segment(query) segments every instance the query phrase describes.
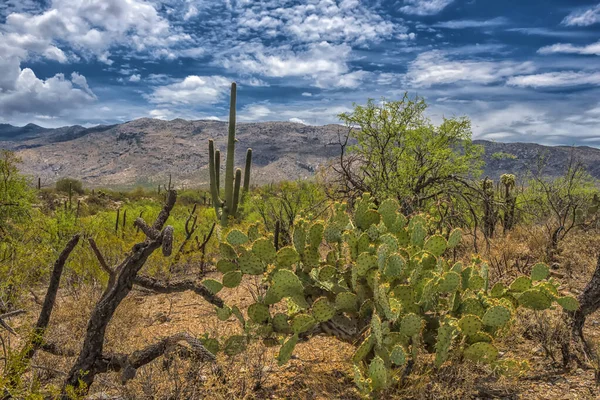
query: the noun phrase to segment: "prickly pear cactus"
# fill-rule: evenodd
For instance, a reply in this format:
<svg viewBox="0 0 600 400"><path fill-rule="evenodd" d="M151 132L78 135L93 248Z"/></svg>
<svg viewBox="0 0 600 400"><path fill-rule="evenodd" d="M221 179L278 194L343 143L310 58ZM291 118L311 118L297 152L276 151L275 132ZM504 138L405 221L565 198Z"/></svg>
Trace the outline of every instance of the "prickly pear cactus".
<svg viewBox="0 0 600 400"><path fill-rule="evenodd" d="M221 258L216 268L223 273L222 282L206 281L209 290L215 292L239 286L244 280L262 278L253 303L247 309L247 318L234 306L217 310L221 319L235 317L242 322L247 340L234 342L239 347L253 339L278 339L282 345L277 358L280 365L290 360L298 340L320 333L335 335L343 341L358 344L352 360L355 365L355 382L363 392L379 391L390 387L401 374L397 372L425 352L434 353L434 365L437 369L450 360L464 359L472 362L498 364L503 361L494 339L511 324L518 306L540 311L557 304L568 310L576 310L579 306L575 298L560 295L544 264L537 264L529 277L518 277L511 284L489 284L487 263L476 257L469 264L453 263L443 257L461 243L461 231L433 232L433 224L426 215L414 215L410 220L400 213L396 200L385 200L377 208L367 193L357 203L352 216L344 204L336 204L326 221L314 222L298 221L293 232L293 245L276 250L270 239L258 236L254 227L251 235L232 229L220 246Z"/></svg>

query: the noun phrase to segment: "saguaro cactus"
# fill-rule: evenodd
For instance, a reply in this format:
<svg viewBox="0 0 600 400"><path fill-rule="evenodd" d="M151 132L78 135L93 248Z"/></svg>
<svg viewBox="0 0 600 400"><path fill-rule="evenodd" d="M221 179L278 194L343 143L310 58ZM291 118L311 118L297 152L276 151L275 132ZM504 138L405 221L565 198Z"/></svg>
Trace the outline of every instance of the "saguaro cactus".
<svg viewBox="0 0 600 400"><path fill-rule="evenodd" d="M516 183L516 179L515 175L511 174L503 174L501 177L501 182L504 187L504 205L505 207L503 223L505 233L513 228L515 219L516 196L513 192Z"/></svg>
<svg viewBox="0 0 600 400"><path fill-rule="evenodd" d="M494 234L497 217L497 213L495 201L494 185L493 181L486 177L482 182L483 207L484 211L483 221L484 229L484 233L487 238L492 238Z"/></svg>
<svg viewBox="0 0 600 400"><path fill-rule="evenodd" d="M225 170L225 177L223 185L225 192L224 201L220 196L220 151L215 149L214 142L211 138L209 141L209 168L210 188L214 206L222 225L226 226L230 216L237 217L239 212L239 204L243 199L249 188L251 164L252 152L251 148L247 150L243 184L242 191L240 195L240 188L242 180L242 171L238 168L234 170L236 117L236 82L231 84L231 92L228 141Z"/></svg>

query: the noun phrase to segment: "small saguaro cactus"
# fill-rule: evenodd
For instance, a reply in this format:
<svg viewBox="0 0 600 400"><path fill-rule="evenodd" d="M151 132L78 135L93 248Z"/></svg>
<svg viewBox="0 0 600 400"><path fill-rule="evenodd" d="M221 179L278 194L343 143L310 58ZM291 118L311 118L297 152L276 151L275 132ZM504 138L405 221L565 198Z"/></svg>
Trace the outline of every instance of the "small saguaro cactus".
<svg viewBox="0 0 600 400"><path fill-rule="evenodd" d="M510 230L513 228L515 221L515 215L516 197L513 191L516 184L516 179L515 175L511 174L503 174L501 177L501 183L504 187L504 203L505 208L503 222L505 232Z"/></svg>
<svg viewBox="0 0 600 400"><path fill-rule="evenodd" d="M483 211L484 209L483 223L484 233L487 238L492 238L494 234L496 222L497 222L497 213L495 201L494 185L493 181L486 177L481 183L483 202Z"/></svg>
<svg viewBox="0 0 600 400"><path fill-rule="evenodd" d="M229 217L237 217L239 212L239 203L242 202L249 188L252 153L252 148L247 150L243 185L241 195L240 188L242 180L242 171L238 168L234 170L236 118L236 84L234 81L231 86L230 112L229 119L229 129L224 182L225 196L222 200L220 196L220 165L221 157L220 150L215 150L214 142L211 138L209 141L209 173L211 194L217 215L220 219L223 226L227 225Z"/></svg>

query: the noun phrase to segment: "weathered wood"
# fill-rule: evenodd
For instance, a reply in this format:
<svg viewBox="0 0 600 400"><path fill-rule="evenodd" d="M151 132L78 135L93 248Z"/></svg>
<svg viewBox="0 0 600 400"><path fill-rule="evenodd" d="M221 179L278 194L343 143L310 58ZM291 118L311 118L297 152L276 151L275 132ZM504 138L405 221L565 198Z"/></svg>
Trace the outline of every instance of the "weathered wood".
<svg viewBox="0 0 600 400"><path fill-rule="evenodd" d="M71 386L77 390L87 391L98 373L103 372L99 368L103 358L104 340L107 327L119 305L132 289L137 274L152 253L162 246L163 237L159 235L158 237L148 237L144 242L135 244L127 258L116 268L117 275L112 286L108 288L96 305L90 317L81 351L64 384L64 388ZM151 232L161 231L168 218L176 200L176 191L169 191L166 202L154 223ZM67 399L65 389L63 397Z"/></svg>
<svg viewBox="0 0 600 400"><path fill-rule="evenodd" d="M191 291L203 297L208 302L218 307L223 307L224 303L221 298L213 294L204 286L200 283L197 283L191 280L187 280L165 283L159 281L153 278L142 276L137 276L134 281L135 284L146 289L151 290L157 293L162 293L166 294L171 293L175 293L187 291Z"/></svg>

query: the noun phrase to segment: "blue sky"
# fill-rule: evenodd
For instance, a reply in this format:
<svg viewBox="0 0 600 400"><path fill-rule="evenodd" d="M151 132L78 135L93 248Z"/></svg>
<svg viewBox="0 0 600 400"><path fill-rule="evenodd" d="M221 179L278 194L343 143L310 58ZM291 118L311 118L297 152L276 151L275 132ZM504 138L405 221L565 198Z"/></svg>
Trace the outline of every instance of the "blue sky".
<svg viewBox="0 0 600 400"><path fill-rule="evenodd" d="M474 137L492 140L600 146L600 2L579 0L394 0L390 1L326 0L275 0L261 1L239 0L0 0L0 122L22 125L31 122L46 126L111 124L142 117L200 119L226 119L228 90L230 81L238 81L238 115L240 121L290 120L310 124L336 123L338 113L351 110L353 102L363 103L369 98L399 99L404 92L425 97L430 106L428 114L435 123L445 117L466 115L472 119Z"/></svg>

